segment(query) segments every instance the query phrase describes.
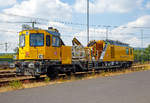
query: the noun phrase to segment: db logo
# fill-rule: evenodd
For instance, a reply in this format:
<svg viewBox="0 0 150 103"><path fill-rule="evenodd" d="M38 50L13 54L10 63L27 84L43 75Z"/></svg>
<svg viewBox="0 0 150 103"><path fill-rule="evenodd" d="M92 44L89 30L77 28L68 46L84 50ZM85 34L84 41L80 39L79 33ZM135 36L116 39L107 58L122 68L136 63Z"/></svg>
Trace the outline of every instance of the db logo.
<svg viewBox="0 0 150 103"><path fill-rule="evenodd" d="M26 56L29 56L29 52L26 52Z"/></svg>
<svg viewBox="0 0 150 103"><path fill-rule="evenodd" d="M54 52L54 55L57 55L57 52Z"/></svg>

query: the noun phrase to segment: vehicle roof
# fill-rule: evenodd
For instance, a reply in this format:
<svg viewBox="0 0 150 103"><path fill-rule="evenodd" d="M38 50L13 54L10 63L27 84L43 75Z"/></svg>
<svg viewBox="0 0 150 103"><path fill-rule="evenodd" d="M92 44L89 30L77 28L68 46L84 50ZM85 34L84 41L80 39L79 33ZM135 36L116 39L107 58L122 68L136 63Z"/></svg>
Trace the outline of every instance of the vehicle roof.
<svg viewBox="0 0 150 103"><path fill-rule="evenodd" d="M129 44L118 41L112 40L104 40L105 43L110 43L108 44L121 46L129 47Z"/></svg>
<svg viewBox="0 0 150 103"><path fill-rule="evenodd" d="M47 30L38 29L35 29L31 30L22 30L20 33L26 32L30 32L34 31L41 32L45 31L51 34L52 35L56 36L60 36L60 33L55 31Z"/></svg>

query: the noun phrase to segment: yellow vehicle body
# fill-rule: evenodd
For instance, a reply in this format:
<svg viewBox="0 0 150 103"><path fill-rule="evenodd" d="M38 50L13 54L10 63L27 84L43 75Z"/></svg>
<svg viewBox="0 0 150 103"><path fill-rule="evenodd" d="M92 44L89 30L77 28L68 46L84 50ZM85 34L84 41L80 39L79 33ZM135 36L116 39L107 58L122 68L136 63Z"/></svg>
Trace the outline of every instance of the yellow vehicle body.
<svg viewBox="0 0 150 103"><path fill-rule="evenodd" d="M133 52L133 48L130 47L126 45L117 43L116 44L112 44L108 42L106 42L102 40L97 40L99 41L92 41L91 45L92 43L92 45L88 47L92 49L91 54L94 58L94 60L99 61L100 59L104 62L106 61L107 63L107 61L109 62L112 61L110 62L115 61L120 61L118 62L122 61L126 62L127 61L133 61L134 59ZM104 52L105 51L104 55L103 53L101 52ZM91 60L93 60L92 58L91 56ZM106 48L105 50L103 49ZM103 54L104 56L102 57Z"/></svg>
<svg viewBox="0 0 150 103"><path fill-rule="evenodd" d="M133 48L121 46L115 45L110 45L112 44L108 45L105 55L103 61L133 61L134 60L133 55ZM128 49L128 53L127 51Z"/></svg>
<svg viewBox="0 0 150 103"><path fill-rule="evenodd" d="M62 56L61 54L61 60L62 64L72 64L72 47L70 46L62 46L61 48L61 52Z"/></svg>
<svg viewBox="0 0 150 103"><path fill-rule="evenodd" d="M71 52L71 47L67 46L62 46L60 43L60 46L52 46L52 41L53 41L52 39L54 35L50 33L45 30L40 30L41 29L37 30L25 30L20 32L19 35L22 36L20 35L25 35L25 46L23 47L19 47L19 58L17 59L22 60L42 60L40 59L45 60L53 60L62 61L62 64L71 64L71 57L72 59ZM30 34L34 34L32 33L37 33L44 34L44 45L42 46L31 46L30 43ZM50 36L50 46L47 46L46 43L46 37L47 35Z"/></svg>

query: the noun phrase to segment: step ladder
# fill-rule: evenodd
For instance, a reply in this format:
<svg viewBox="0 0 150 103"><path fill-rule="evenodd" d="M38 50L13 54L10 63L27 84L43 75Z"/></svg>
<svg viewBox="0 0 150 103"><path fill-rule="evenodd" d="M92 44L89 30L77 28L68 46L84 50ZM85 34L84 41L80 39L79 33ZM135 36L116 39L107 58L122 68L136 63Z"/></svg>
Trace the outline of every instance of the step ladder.
<svg viewBox="0 0 150 103"><path fill-rule="evenodd" d="M93 63L90 61L88 61L88 69L93 69Z"/></svg>

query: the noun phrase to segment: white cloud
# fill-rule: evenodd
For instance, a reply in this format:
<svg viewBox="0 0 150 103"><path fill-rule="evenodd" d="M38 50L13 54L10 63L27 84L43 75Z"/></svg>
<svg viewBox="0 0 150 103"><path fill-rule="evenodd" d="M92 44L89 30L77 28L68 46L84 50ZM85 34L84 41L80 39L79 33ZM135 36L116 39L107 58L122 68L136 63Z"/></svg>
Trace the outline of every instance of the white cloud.
<svg viewBox="0 0 150 103"><path fill-rule="evenodd" d="M72 14L72 10L71 6L66 3L61 2L61 0L26 0L19 2L21 3L16 2L16 0L6 0L5 2L1 0L0 0L0 4L1 8L3 4L3 6L10 6L11 4L11 7L2 10L3 12L4 13L0 13L0 20L1 22L5 21L4 22L8 21L12 22L21 21L30 22L31 20L31 19L35 20L34 19L29 17L41 18L43 18L49 20L45 22L47 22L47 26L42 25L39 27L46 29L50 25L56 25L56 23L52 22L48 23L54 19L52 18L62 18L62 20L66 20L71 19ZM18 42L18 34L17 32L21 30L21 23L15 24L11 23L13 24L0 24L0 28L2 29L0 35L0 41L3 45L6 42L10 42L10 44L13 44L14 42ZM5 14L9 14L25 16L26 16L30 18L15 16L9 15L5 15ZM17 43L15 43L16 45L14 45L10 48L12 48L17 46ZM61 24L57 24L57 26L64 26ZM0 46L0 48L0 53L2 50ZM10 51L10 52L14 49L12 49L8 51ZM14 31L15 32L10 32L10 31ZM45 21L41 21L42 23ZM4 47L3 50L4 52Z"/></svg>
<svg viewBox="0 0 150 103"><path fill-rule="evenodd" d="M148 9L150 9L150 2L147 2L146 7Z"/></svg>
<svg viewBox="0 0 150 103"><path fill-rule="evenodd" d="M124 25L121 25L120 27L110 30L109 29L109 34L108 38L112 40L117 40L121 41L125 43L127 43L134 47L141 47L141 30L142 28L132 28L135 27L150 27L150 15L146 15L144 16L143 16L139 18L134 21L128 23ZM106 30L104 29L92 29L91 27L90 32L90 40L103 40L101 39L105 40L106 34ZM147 47L150 43L149 39L150 38L149 34L150 30L150 29L147 29L143 28L143 33L143 37L147 37L149 36L149 38L145 38L143 40L143 47ZM76 37L85 45L87 44L87 38L86 34L87 35L86 31L83 31L77 34L80 34ZM127 28L122 28L124 27L129 27Z"/></svg>
<svg viewBox="0 0 150 103"><path fill-rule="evenodd" d="M59 0L29 0L27 1L23 1L19 4L20 3L15 4L12 8L5 9L4 12L7 13L11 13L19 15L29 16L40 17L47 18L47 19L59 17L66 18L66 19L71 17L72 9L67 3L64 3Z"/></svg>
<svg viewBox="0 0 150 103"><path fill-rule="evenodd" d="M142 17L138 18L134 21L128 23L119 27L119 28L114 29L110 32L112 32L112 35L114 35L114 39L117 39L128 43L132 45L131 46L137 47L141 47L141 30L143 30L143 37L148 37L149 35L150 30L143 27L150 27L150 15L146 15L144 16L140 16ZM150 43L150 42L148 38L144 38L143 43L145 44L142 46L147 47ZM118 37L117 33L119 33L122 35L118 38L116 37ZM121 28L125 26L125 27L129 27L127 28L123 28L125 29ZM139 28L134 28L137 27Z"/></svg>
<svg viewBox="0 0 150 103"><path fill-rule="evenodd" d="M135 9L140 7L142 2L144 1L142 0L94 0L96 1L92 1L89 3L90 7L90 12L92 13L96 13L111 12L115 12L122 13L129 12ZM77 12L84 13L86 12L86 6L87 2L86 1L88 0L76 0L76 3L74 4L74 8Z"/></svg>
<svg viewBox="0 0 150 103"><path fill-rule="evenodd" d="M75 6L74 4L73 7L72 7L66 3L61 2L61 0L26 0L28 1L23 1L19 4L20 3L14 3L16 4L12 7L7 9L2 10L6 13L35 17L40 17L48 19L49 21L47 26L43 25L39 25L39 27L46 29L47 29L48 26L52 26L58 29L62 35L62 38L66 45L71 45L71 41L74 36L77 37L85 46L87 43L87 34L85 29L84 31L84 27L77 27L77 28L71 25L71 26L64 24L56 22L54 22L52 18L65 18L67 22L68 21L69 21L72 15L73 9L74 8L77 12L84 13L86 12L86 0L76 0ZM113 12L117 12L122 13L131 11L139 7L140 5L143 0L114 0L94 0L90 2L90 9L92 13ZM140 35L140 30L138 29L125 28L127 29L114 28L116 29L110 30L111 33L109 33L109 38L114 40L118 40L131 44L131 46L141 46L141 41L139 37ZM10 45L12 51L13 47L17 46L18 39L18 35L17 32L22 29L21 28L21 24L11 24L7 25L3 24L1 25L0 23L0 28L4 30L12 31L16 31L14 32L3 32L0 30L1 31L0 36L0 43L4 43L7 42L13 46ZM144 15L146 16L142 16L136 20L121 26L126 26L130 27L135 26L150 26L150 15ZM105 33L106 31L103 27L102 29L98 28L99 29L90 28L90 40L98 40L105 39L106 34ZM30 21L30 19L28 19L12 16L0 14L0 21ZM149 41L144 41L144 47L148 46ZM125 33L134 33L138 35L128 35ZM1 51L2 50L0 46L0 53ZM4 52L4 47L3 50Z"/></svg>
<svg viewBox="0 0 150 103"><path fill-rule="evenodd" d="M0 7L4 7L11 6L17 3L17 1L15 0L7 0L3 1L5 0L0 0Z"/></svg>
<svg viewBox="0 0 150 103"><path fill-rule="evenodd" d="M136 20L132 22L130 22L129 21L128 26L141 26L145 27L146 26L150 26L150 15L146 15L142 16Z"/></svg>
<svg viewBox="0 0 150 103"><path fill-rule="evenodd" d="M150 30L143 27L150 27L150 15L144 15L146 16L142 16L134 21L130 22L125 25L123 25L120 27L125 26L129 28L123 29L122 30L119 28L115 28L117 29L112 30L113 34L118 33L132 33L128 35L123 35L121 39L120 37L120 40L124 41L132 45L132 46L136 46L141 47L141 30L143 30L143 37L148 37L149 35ZM144 38L143 43L145 44L142 46L147 47L150 43L150 42L148 38ZM140 28L135 28L135 27L139 27Z"/></svg>

